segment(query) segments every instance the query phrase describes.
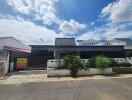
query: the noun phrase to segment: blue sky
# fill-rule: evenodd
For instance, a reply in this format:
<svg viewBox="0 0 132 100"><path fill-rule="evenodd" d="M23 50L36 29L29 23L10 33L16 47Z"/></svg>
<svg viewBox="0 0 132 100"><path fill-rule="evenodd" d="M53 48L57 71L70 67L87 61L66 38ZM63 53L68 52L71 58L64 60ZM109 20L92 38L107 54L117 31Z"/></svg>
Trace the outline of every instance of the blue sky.
<svg viewBox="0 0 132 100"><path fill-rule="evenodd" d="M132 0L1 0L0 3L0 36L12 36L18 39L27 44L53 44L56 37L74 37L77 39L83 39L87 40L90 39L111 39L116 37L121 38L125 37L126 38L132 38Z"/></svg>
<svg viewBox="0 0 132 100"><path fill-rule="evenodd" d="M82 23L86 23L86 24L96 20L99 14L101 13L102 9L110 3L111 3L116 0L60 0L60 2L56 4L57 11L57 15L61 16L59 17L66 20L71 20L69 19L73 18L78 21Z"/></svg>

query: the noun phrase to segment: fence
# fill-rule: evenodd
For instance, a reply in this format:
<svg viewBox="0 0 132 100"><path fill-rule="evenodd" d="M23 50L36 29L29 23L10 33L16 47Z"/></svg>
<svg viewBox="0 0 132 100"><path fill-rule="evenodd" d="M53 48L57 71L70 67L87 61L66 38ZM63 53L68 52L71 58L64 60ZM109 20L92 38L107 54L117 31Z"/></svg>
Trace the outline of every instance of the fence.
<svg viewBox="0 0 132 100"><path fill-rule="evenodd" d="M58 60L60 59L51 59L53 60L48 60L47 63L47 67L54 68L63 66L64 62L64 60L62 59ZM132 64L132 57L128 58L124 59L126 58L114 58L114 60L118 63L124 63L128 62L128 63ZM86 64L87 63L89 63L90 59L81 59L82 62Z"/></svg>
<svg viewBox="0 0 132 100"><path fill-rule="evenodd" d="M60 59L55 59L51 60L48 60L47 63L47 67L54 68L58 67L62 67L64 64L64 60L62 59L58 60ZM86 64L87 63L91 60L89 59L81 59L82 62Z"/></svg>

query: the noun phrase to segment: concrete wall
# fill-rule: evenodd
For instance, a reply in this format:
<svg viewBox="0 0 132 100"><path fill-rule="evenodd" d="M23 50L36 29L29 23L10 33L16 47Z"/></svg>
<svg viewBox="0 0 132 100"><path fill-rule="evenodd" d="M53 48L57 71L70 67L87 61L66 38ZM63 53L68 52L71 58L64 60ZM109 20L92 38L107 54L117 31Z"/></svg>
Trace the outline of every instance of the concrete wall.
<svg viewBox="0 0 132 100"><path fill-rule="evenodd" d="M62 58L60 61L58 59L54 59L52 60L48 60L47 63L47 67L56 68L54 67L59 67L59 61L60 63L60 68L62 65L63 67L64 61ZM114 58L117 63L123 63L127 62L131 64L132 64L132 57L128 58L124 59L126 58ZM90 59L81 59L82 62L86 64L87 63L89 63Z"/></svg>
<svg viewBox="0 0 132 100"><path fill-rule="evenodd" d="M128 63L132 64L132 57L129 58L128 56L126 59Z"/></svg>
<svg viewBox="0 0 132 100"><path fill-rule="evenodd" d="M7 74L9 71L9 55L10 57L9 52L5 52L7 53L6 59L4 65L5 65L4 74Z"/></svg>
<svg viewBox="0 0 132 100"><path fill-rule="evenodd" d="M128 63L132 64L132 57L128 58L129 57L125 58L114 58L117 63Z"/></svg>
<svg viewBox="0 0 132 100"><path fill-rule="evenodd" d="M47 63L47 67L52 67L50 68L54 67L53 68L61 66L63 66L64 62L62 59L58 60L59 59L55 59L51 60L48 60ZM59 64L60 61L60 66Z"/></svg>
<svg viewBox="0 0 132 100"><path fill-rule="evenodd" d="M9 70L9 56L10 56L8 51L5 50L5 51L0 52L0 62L2 66L2 68L4 72L2 73L7 74Z"/></svg>
<svg viewBox="0 0 132 100"><path fill-rule="evenodd" d="M87 71L83 70L79 70L77 74L79 76L93 75L102 74L113 74L112 68L109 68L102 70L95 68L91 68ZM47 75L52 77L53 76L59 77L60 76L71 76L71 74L70 70L56 70L50 69L49 71L48 69L48 74Z"/></svg>
<svg viewBox="0 0 132 100"><path fill-rule="evenodd" d="M125 63L126 61L126 59L124 58L114 58L114 60L118 63Z"/></svg>
<svg viewBox="0 0 132 100"><path fill-rule="evenodd" d="M47 63L47 67L53 68L60 67L58 66L62 67L64 64L64 60L63 59L57 60L59 59L54 59L52 60L48 60ZM89 63L89 60L91 59L81 59L82 63L86 63L84 64ZM60 63L59 64L59 62L60 62Z"/></svg>

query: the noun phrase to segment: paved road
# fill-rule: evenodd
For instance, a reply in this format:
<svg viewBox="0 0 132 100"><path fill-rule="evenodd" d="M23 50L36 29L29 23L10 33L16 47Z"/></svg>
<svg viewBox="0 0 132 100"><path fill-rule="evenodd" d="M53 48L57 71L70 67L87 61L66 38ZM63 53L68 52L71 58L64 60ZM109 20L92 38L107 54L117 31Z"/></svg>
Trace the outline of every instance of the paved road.
<svg viewBox="0 0 132 100"><path fill-rule="evenodd" d="M123 79L107 79L91 80L87 80L62 82L44 82L30 83L9 85L0 85L0 100L132 100L132 78L127 78Z"/></svg>

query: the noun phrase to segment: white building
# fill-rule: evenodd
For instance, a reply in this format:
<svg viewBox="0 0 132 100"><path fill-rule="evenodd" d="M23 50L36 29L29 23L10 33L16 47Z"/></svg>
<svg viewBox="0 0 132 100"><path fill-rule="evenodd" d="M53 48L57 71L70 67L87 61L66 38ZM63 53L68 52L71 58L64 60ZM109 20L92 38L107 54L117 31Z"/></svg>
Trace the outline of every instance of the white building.
<svg viewBox="0 0 132 100"><path fill-rule="evenodd" d="M77 45L80 46L108 46L108 45L112 46L116 45L120 46L121 45L122 46L127 44L125 43L127 42L116 39L108 40L98 40L91 39L87 40L77 40Z"/></svg>
<svg viewBox="0 0 132 100"><path fill-rule="evenodd" d="M12 68L13 66L12 62L10 62L10 53L13 52L26 52L30 53L31 51L31 47L24 44L18 40L12 37L0 37L0 70L3 71L4 74L8 73Z"/></svg>

